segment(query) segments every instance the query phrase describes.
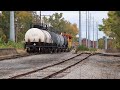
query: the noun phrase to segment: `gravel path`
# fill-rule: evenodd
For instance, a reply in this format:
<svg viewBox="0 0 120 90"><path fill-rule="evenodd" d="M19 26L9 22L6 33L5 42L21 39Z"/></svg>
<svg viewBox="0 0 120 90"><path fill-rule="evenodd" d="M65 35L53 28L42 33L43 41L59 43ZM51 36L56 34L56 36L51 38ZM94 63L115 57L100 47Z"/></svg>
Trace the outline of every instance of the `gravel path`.
<svg viewBox="0 0 120 90"><path fill-rule="evenodd" d="M34 69L42 67L50 64L55 63L62 60L66 58L68 58L73 55L74 55L76 54L68 53L59 53L57 54L44 54L31 56L25 57L23 57L15 59L0 61L0 79L5 78L9 78L7 77L15 75L17 74L24 73L24 72L34 70Z"/></svg>
<svg viewBox="0 0 120 90"><path fill-rule="evenodd" d="M67 70L63 73L57 77L53 78L54 79L120 79L120 57L105 56L95 55L88 58L88 59L77 65ZM73 56L77 54L73 54L70 52L68 53L50 54L44 54L31 56L14 59L1 61L0 62L0 79L7 78L14 75L24 73L24 72L33 70L38 68L43 67L47 65L55 63ZM38 79L40 78L38 74L39 74L40 73L35 73L36 75L34 75L35 77L32 76L31 78L36 78L37 75L38 75ZM78 59L80 58L76 58L76 60ZM42 73L44 74L43 71ZM59 67L58 68L59 70Z"/></svg>
<svg viewBox="0 0 120 90"><path fill-rule="evenodd" d="M104 56L95 55L93 56L92 56L88 59L82 63L76 66L70 70L71 72L65 76L61 78L58 79L120 79L120 57L114 57L108 56L110 57Z"/></svg>

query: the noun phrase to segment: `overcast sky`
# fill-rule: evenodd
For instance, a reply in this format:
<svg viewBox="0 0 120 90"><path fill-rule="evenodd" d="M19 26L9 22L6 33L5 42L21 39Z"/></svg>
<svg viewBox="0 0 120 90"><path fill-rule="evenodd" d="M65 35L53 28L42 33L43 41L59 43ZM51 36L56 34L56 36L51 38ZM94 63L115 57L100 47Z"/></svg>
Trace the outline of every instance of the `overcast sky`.
<svg viewBox="0 0 120 90"><path fill-rule="evenodd" d="M65 20L67 20L72 23L76 23L78 28L79 26L79 11L41 11L41 14L44 15L52 15L52 14L57 12L58 13L63 13L63 18L64 16ZM103 18L107 18L108 16L107 15L108 11L89 11L90 14L91 12L91 17L93 18L94 17L95 24L93 25L96 26L96 21L98 24L102 24L102 20ZM86 36L86 11L82 11L81 15L82 23L81 21L82 29L81 33L82 31L81 35L82 33L82 38L85 38ZM103 32L99 31L98 34L99 32L98 38L102 38L105 34ZM93 30L91 26L90 38L92 41L93 37ZM37 10L37 14L40 14L39 10L38 12ZM95 26L95 30L96 32L96 28ZM95 37L96 39L96 36Z"/></svg>

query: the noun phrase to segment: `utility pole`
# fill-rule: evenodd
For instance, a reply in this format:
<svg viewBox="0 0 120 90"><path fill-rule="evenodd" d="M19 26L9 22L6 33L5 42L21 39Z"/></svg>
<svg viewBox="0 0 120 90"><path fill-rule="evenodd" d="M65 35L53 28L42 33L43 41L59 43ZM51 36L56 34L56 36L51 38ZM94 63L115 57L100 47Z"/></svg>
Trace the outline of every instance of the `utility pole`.
<svg viewBox="0 0 120 90"><path fill-rule="evenodd" d="M96 35L97 39L97 43L96 47L98 50L98 25L96 21L96 26L97 34L96 32L97 37Z"/></svg>
<svg viewBox="0 0 120 90"><path fill-rule="evenodd" d="M107 50L107 36L105 36L105 50Z"/></svg>
<svg viewBox="0 0 120 90"><path fill-rule="evenodd" d="M88 12L88 39L87 43L88 45L87 45L89 49L89 11Z"/></svg>
<svg viewBox="0 0 120 90"><path fill-rule="evenodd" d="M88 10L88 48L90 48L90 24L91 22L90 23L91 19L91 13L90 15Z"/></svg>
<svg viewBox="0 0 120 90"><path fill-rule="evenodd" d="M79 11L79 44L82 45L81 40L81 11Z"/></svg>
<svg viewBox="0 0 120 90"><path fill-rule="evenodd" d="M0 11L0 16L2 16L2 11Z"/></svg>
<svg viewBox="0 0 120 90"><path fill-rule="evenodd" d="M41 24L41 10L40 12L40 26Z"/></svg>
<svg viewBox="0 0 120 90"><path fill-rule="evenodd" d="M86 48L87 46L87 10L86 12Z"/></svg>
<svg viewBox="0 0 120 90"><path fill-rule="evenodd" d="M89 35L89 49L91 46L90 34L92 25L91 23L92 19L91 16L91 12L90 14L90 24Z"/></svg>
<svg viewBox="0 0 120 90"><path fill-rule="evenodd" d="M14 11L10 11L10 40L15 41L15 35L14 22Z"/></svg>
<svg viewBox="0 0 120 90"><path fill-rule="evenodd" d="M94 16L93 18L93 49L94 47Z"/></svg>
<svg viewBox="0 0 120 90"><path fill-rule="evenodd" d="M43 16L44 17L49 16L50 17L52 15L41 15L41 18ZM50 22L46 23L48 26L49 28L49 23ZM44 21L44 23L45 23L45 22Z"/></svg>

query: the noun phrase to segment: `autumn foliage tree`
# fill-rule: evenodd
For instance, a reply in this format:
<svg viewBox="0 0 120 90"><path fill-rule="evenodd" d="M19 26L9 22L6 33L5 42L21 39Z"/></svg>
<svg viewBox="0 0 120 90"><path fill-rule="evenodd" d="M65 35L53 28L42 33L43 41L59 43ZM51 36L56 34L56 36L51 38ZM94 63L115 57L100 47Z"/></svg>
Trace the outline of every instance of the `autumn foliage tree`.
<svg viewBox="0 0 120 90"><path fill-rule="evenodd" d="M62 13L58 14L60 13L54 13L54 14L49 17L50 18L44 17L43 16L43 20L45 23L49 23L56 31L60 33L61 32L67 32L67 33L72 35L74 40L76 40L75 37L76 39L76 35L78 32L77 24L73 23L75 24L72 24L68 21L63 18L63 14Z"/></svg>
<svg viewBox="0 0 120 90"><path fill-rule="evenodd" d="M25 32L30 28L30 24L31 24L34 18L33 16L33 12L31 11L15 11L15 29L18 43L19 42L24 40L24 38ZM0 29L1 27L0 32L3 32L3 36L0 37L3 37L4 35L4 40L6 43L9 39L10 29L10 11L2 11L2 15L0 17Z"/></svg>
<svg viewBox="0 0 120 90"><path fill-rule="evenodd" d="M30 29L31 24L34 23L40 23L40 18L35 11L15 11L15 33L17 42L20 42L24 40L24 36L27 30ZM72 35L74 39L75 38L77 37L75 37L78 32L77 24L73 24L63 18L63 14L62 13L58 14L60 13L54 13L54 14L49 17L50 18L44 17L42 18L44 23L48 24L49 23L54 29L55 30L60 33L61 32L67 32L67 33ZM6 42L9 40L10 30L10 11L2 11L2 15L0 17L0 38L4 39L2 40Z"/></svg>
<svg viewBox="0 0 120 90"><path fill-rule="evenodd" d="M16 20L15 22L16 24L15 23L16 27L15 25L16 29L17 34L16 32L17 36L17 41L20 42L18 41L23 41L24 40L24 36L26 32L30 27L30 26L32 23L33 18L32 13L33 12L25 11L20 11L16 12L16 14L15 20Z"/></svg>
<svg viewBox="0 0 120 90"><path fill-rule="evenodd" d="M9 11L2 11L2 13L0 17L0 31L3 36L0 36L1 37L6 37L4 38L5 42L7 41L9 37L10 25L10 15Z"/></svg>

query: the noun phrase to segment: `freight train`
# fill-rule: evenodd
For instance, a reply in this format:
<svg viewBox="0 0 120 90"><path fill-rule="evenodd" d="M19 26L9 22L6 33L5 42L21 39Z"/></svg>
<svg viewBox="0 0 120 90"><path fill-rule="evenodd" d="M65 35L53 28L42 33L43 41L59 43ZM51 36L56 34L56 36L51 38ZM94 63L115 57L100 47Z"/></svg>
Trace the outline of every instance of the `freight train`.
<svg viewBox="0 0 120 90"><path fill-rule="evenodd" d="M72 36L70 34L62 33L55 33L53 29L52 30L46 26L40 25L33 25L25 34L25 40L24 38L25 42L24 47L28 53L32 52L47 53L63 52L70 51L72 43Z"/></svg>

